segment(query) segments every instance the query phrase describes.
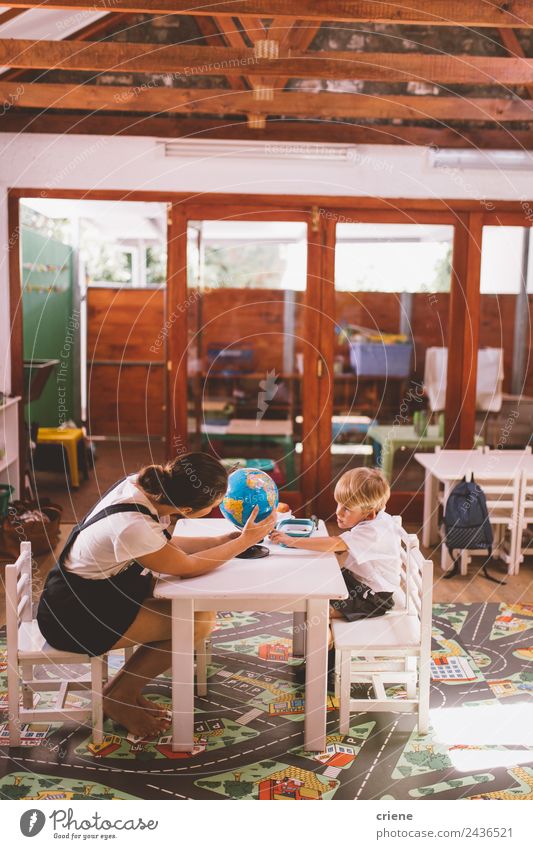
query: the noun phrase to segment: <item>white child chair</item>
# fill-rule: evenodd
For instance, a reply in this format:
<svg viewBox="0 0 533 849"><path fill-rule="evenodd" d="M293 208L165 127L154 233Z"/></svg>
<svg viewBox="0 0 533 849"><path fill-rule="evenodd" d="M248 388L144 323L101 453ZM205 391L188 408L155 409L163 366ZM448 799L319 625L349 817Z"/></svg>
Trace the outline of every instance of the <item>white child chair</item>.
<svg viewBox="0 0 533 849"><path fill-rule="evenodd" d="M516 538L515 561L515 575L519 572L520 566L524 559L524 555L533 554L533 547L530 541L525 547L523 538L528 526L533 526L533 473L523 469L521 476L520 487L520 496L518 514L518 524Z"/></svg>
<svg viewBox="0 0 533 849"><path fill-rule="evenodd" d="M61 651L50 646L45 640L32 613L32 567L31 544L23 541L17 562L6 567L6 623L8 678L8 726L10 746L20 746L22 725L34 722L58 722L71 721L83 723L90 721L92 725L94 744L103 742L103 704L102 691L105 671L104 656L94 657L84 654ZM69 681L59 677L37 681L33 676L33 665L56 666L60 664L90 664L90 676ZM90 690L91 702L88 706L66 706L67 697L73 692ZM49 707L41 708L34 704L36 695L39 691L57 693L55 703ZM19 667L31 672L30 679L20 680ZM23 687L23 702L20 706L20 683Z"/></svg>
<svg viewBox="0 0 533 849"><path fill-rule="evenodd" d="M19 746L21 742L21 730L24 725L33 722L91 722L93 742L97 745L103 742L103 683L108 679L108 654L92 657L86 654L58 650L49 645L40 631L37 620L33 618L32 567L31 542L21 542L20 554L16 562L7 566L5 579L6 595L6 624L8 679L8 724L9 746ZM38 680L34 679L34 665L56 666L88 664L90 668L89 675L66 680L65 675ZM207 640L201 651L197 653L197 688L199 696L207 693L207 664L209 660L210 644ZM35 702L35 694L40 692L57 693L54 705L39 708ZM90 702L85 706L67 705L67 699L72 692L90 693ZM134 649L128 648L123 650L127 661ZM22 686L22 706L19 698Z"/></svg>
<svg viewBox="0 0 533 849"><path fill-rule="evenodd" d="M520 489L514 476L489 471L486 473L476 474L474 479L485 495L488 514L490 523L493 530L493 541L492 556L501 559L507 566L508 575L515 573L519 532L520 496ZM486 555L486 551L466 550L460 551L460 574L465 577L468 573L468 566L474 554ZM445 491L445 501L454 486L447 484ZM465 476L467 480L471 480L473 476L470 470ZM449 554L443 541L443 551L448 559Z"/></svg>
<svg viewBox="0 0 533 849"><path fill-rule="evenodd" d="M418 732L424 735L429 729L429 720L433 563L422 556L417 536L406 532L401 526L401 517L396 517L401 543L401 584L406 604L380 617L365 619L350 623L333 619L332 626L336 655L336 694L340 702L340 734L349 734L350 713L375 711L418 713ZM371 684L373 698L351 698L351 684ZM406 699L391 698L386 694L385 684L404 684L406 692Z"/></svg>

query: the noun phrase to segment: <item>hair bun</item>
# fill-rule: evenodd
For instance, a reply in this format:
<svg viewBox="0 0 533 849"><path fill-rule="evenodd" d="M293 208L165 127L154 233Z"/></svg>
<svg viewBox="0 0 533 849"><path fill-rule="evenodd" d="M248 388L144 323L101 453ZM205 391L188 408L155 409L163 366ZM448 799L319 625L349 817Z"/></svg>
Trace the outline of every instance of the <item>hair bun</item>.
<svg viewBox="0 0 533 849"><path fill-rule="evenodd" d="M187 452L162 465L152 464L141 469L137 481L138 485L145 491L152 501L176 507L187 507L198 510L211 506L222 498L227 488L227 471L219 460L204 452Z"/></svg>
<svg viewBox="0 0 533 849"><path fill-rule="evenodd" d="M167 474L163 466L159 465L152 465L144 467L139 476L138 482L143 489L148 493L155 496L160 496L163 490Z"/></svg>

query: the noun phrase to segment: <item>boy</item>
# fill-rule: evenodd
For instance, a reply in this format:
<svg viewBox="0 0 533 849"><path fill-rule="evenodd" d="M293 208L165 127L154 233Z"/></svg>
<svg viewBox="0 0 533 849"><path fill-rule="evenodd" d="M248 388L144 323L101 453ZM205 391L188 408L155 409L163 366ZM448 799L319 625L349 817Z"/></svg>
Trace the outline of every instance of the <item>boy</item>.
<svg viewBox="0 0 533 849"><path fill-rule="evenodd" d="M343 533L336 537L295 539L279 531L272 531L269 538L276 543L282 543L289 547L328 552L347 552L342 571L350 597L346 600L332 601L330 611L332 618L343 618L350 621L383 615L394 606L394 593L400 591L400 572L401 564L399 530L391 515L384 510L390 495L389 484L379 469L362 467L348 471L342 475L335 487L334 496L337 503L337 523Z"/></svg>

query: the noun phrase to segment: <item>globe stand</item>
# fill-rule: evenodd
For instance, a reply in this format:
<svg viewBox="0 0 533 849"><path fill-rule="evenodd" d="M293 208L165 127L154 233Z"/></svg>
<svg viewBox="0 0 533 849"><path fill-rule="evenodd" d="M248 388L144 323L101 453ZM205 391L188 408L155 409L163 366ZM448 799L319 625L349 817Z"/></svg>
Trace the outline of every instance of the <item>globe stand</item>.
<svg viewBox="0 0 533 849"><path fill-rule="evenodd" d="M263 545L256 544L251 546L247 549L236 556L237 558L242 559L258 559L263 558L269 556L270 552L269 548Z"/></svg>

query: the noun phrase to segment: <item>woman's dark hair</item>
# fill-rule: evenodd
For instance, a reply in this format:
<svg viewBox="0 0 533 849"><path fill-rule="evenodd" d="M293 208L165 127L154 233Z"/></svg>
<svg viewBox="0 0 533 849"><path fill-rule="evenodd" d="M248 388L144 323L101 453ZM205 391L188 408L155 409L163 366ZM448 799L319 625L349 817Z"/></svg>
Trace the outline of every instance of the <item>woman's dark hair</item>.
<svg viewBox="0 0 533 849"><path fill-rule="evenodd" d="M162 465L148 465L139 471L138 484L153 501L161 504L174 506L178 508L187 506L197 510L207 507L226 493L228 474L224 466L215 458L204 452L191 452L182 454Z"/></svg>

